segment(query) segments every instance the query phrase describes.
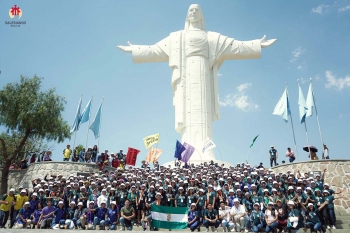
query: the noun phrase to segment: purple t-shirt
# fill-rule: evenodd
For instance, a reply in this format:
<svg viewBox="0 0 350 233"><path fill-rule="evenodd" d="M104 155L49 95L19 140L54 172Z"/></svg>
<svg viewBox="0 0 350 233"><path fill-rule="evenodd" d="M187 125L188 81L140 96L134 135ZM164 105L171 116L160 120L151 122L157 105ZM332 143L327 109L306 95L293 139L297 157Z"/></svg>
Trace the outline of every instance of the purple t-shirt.
<svg viewBox="0 0 350 233"><path fill-rule="evenodd" d="M55 211L56 208L53 206L49 207L47 206L43 208L42 212L43 218L41 219L53 218L53 215L51 215L48 217L44 217L44 216L49 214Z"/></svg>

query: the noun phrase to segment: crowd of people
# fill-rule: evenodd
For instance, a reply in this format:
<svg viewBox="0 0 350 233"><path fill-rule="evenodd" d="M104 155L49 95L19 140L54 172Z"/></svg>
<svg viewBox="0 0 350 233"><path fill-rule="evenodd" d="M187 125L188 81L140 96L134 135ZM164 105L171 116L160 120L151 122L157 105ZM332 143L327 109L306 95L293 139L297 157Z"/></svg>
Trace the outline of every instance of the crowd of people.
<svg viewBox="0 0 350 233"><path fill-rule="evenodd" d="M152 205L188 208L188 228L192 231L203 229L217 231L219 227L224 231L265 232L284 232L307 227L312 232L325 232L327 228L335 229L336 219L334 208L334 200L343 197L330 188L329 184L324 183L326 171L311 178L307 172L302 174L298 171L294 174L290 171L276 174L270 169L265 169L262 163L258 166L252 167L248 164L243 163L228 167L211 162L191 166L178 164L175 168L161 166L156 162L150 166L146 161L142 161L142 165L138 167L126 166L119 166L113 171L105 170L85 176L79 176L72 174L67 177L51 174L32 180L32 187L12 187L7 194L3 195L0 201L0 228L7 228L69 229L132 230L136 224L144 230L158 231L157 227L152 225ZM121 151L118 156L123 160Z"/></svg>

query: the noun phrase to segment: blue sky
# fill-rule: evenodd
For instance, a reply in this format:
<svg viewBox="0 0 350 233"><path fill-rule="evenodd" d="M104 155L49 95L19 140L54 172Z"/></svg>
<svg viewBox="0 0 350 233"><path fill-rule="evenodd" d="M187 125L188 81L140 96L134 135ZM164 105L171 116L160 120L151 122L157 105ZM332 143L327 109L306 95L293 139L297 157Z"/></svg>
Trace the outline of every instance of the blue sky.
<svg viewBox="0 0 350 233"><path fill-rule="evenodd" d="M31 1L0 1L0 70L0 86L19 80L20 75L44 77L43 88L56 87L58 93L66 97L67 103L63 118L72 124L81 93L83 93L83 108L93 94L92 119L95 114L104 95L100 144L100 148L115 152L132 147L140 149L138 163L145 157L147 153L141 138L151 134L160 133L160 148L166 151L160 158L161 164L173 160L175 143L179 136L174 129L174 110L172 104L171 73L167 63L133 64L131 55L117 50L116 45L126 45L127 40L134 44L153 44L168 36L170 32L183 29L187 9L191 3L199 3L202 7L207 29L240 40L258 39L266 34L268 39L277 38L278 42L263 51L261 60L225 61L219 72L219 90L221 102L221 119L213 124L213 140L217 144L216 157L232 163L244 162L251 141L256 135L261 134L250 153L249 162L255 164L262 162L268 165L268 149L272 143L280 153L279 163L283 159L287 146L294 147L290 123L285 123L282 118L271 114L287 83L300 161L307 160L307 153L301 150L307 144L303 125L299 124L297 79L299 79L306 98L310 77L313 82L323 137L330 150L331 158L348 158L345 146L349 144L350 104L350 71L349 67L350 41L350 1L209 1L190 2L186 1L47 1L39 0ZM8 11L15 3L23 11L22 19L27 24L14 29L3 22L9 21ZM321 144L315 115L307 119L310 143L321 150ZM62 144L55 144L54 160L62 160L62 151L67 143L73 144L73 137ZM85 145L88 123L84 123L77 134L77 142ZM98 144L90 130L88 146Z"/></svg>

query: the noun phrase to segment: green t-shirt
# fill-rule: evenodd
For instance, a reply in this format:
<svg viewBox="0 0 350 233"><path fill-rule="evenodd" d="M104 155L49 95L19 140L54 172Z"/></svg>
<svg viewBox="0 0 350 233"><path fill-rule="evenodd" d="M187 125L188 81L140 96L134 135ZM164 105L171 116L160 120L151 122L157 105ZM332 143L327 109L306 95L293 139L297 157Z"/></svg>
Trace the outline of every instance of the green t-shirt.
<svg viewBox="0 0 350 233"><path fill-rule="evenodd" d="M218 214L217 213L216 209L212 209L212 211L209 211L209 209L206 209L204 212L204 216L211 220L215 219Z"/></svg>
<svg viewBox="0 0 350 233"><path fill-rule="evenodd" d="M195 194L191 196L187 196L187 206L190 207L192 203L196 203L197 199L198 198L196 194Z"/></svg>
<svg viewBox="0 0 350 233"><path fill-rule="evenodd" d="M214 201L216 196L216 192L215 191L211 191L213 192L209 193L208 197L209 195L209 203L214 204Z"/></svg>
<svg viewBox="0 0 350 233"><path fill-rule="evenodd" d="M314 224L321 222L318 216L317 215L317 210L315 211L309 212L308 214L309 220L310 218L311 222L316 223Z"/></svg>
<svg viewBox="0 0 350 233"><path fill-rule="evenodd" d="M180 207L186 207L186 197L185 195L181 195L181 196L178 194L177 193L175 197L177 204L177 206Z"/></svg>
<svg viewBox="0 0 350 233"><path fill-rule="evenodd" d="M121 213L125 214L123 215L127 217L129 216L132 216L134 212L134 208L131 206L128 207L128 208L125 206L121 208Z"/></svg>
<svg viewBox="0 0 350 233"><path fill-rule="evenodd" d="M250 217L251 217L253 225L255 225L255 226L261 223L260 217L262 216L262 212L253 210Z"/></svg>
<svg viewBox="0 0 350 233"><path fill-rule="evenodd" d="M199 196L198 199L199 199L198 206L204 207L202 206L204 206L207 199L206 195L201 195L203 196Z"/></svg>
<svg viewBox="0 0 350 233"><path fill-rule="evenodd" d="M330 196L330 195L326 197L324 197L325 202L326 201L328 201L328 209L334 209L334 205L333 200L334 202L334 196Z"/></svg>

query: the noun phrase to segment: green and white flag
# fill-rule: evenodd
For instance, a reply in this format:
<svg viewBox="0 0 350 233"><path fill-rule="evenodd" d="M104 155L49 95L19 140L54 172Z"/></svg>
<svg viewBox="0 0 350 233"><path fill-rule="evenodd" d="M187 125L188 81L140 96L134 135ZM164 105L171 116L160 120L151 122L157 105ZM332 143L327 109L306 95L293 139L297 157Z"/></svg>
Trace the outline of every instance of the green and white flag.
<svg viewBox="0 0 350 233"><path fill-rule="evenodd" d="M185 229L187 228L188 218L188 208L186 207L176 207L160 206L153 204L151 206L152 223L152 227L158 228L169 229Z"/></svg>
<svg viewBox="0 0 350 233"><path fill-rule="evenodd" d="M250 146L250 149L254 144L254 143L258 137L260 135L257 135L253 140Z"/></svg>

